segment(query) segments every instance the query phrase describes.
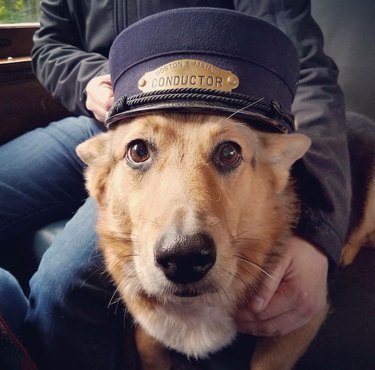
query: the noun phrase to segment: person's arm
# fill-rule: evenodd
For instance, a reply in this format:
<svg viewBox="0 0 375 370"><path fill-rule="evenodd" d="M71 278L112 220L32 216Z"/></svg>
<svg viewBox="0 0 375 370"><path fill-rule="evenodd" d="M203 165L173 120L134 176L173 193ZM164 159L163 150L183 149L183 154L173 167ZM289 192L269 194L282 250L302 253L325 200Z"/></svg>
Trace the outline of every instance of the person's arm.
<svg viewBox="0 0 375 370"><path fill-rule="evenodd" d="M86 88L88 84L94 77L104 75L109 73L107 57L99 53L88 50L85 37L74 21L71 13L73 9L68 9L66 1L56 0L42 0L41 5L41 25L34 37L34 47L32 51L32 63L34 71L38 79L42 84L52 95L57 100L71 112L77 115L92 115L86 107ZM78 20L81 14L76 14ZM103 28L102 32L106 32Z"/></svg>
<svg viewBox="0 0 375 370"><path fill-rule="evenodd" d="M247 308L238 313L237 322L240 331L258 335L286 334L302 326L314 317L327 303L327 290L328 258L332 266L337 265L346 235L349 222L351 193L350 188L350 177L343 95L337 83L337 67L323 52L323 38L319 28L312 18L310 12L310 1L276 0L267 0L261 2L239 1L238 9L266 20L276 25L288 35L295 45L299 54L301 71L299 84L293 108L299 125L299 131L309 136L312 140L311 149L293 170L301 200L301 215L294 235L287 241L285 252L275 269L260 288L258 294L250 300Z"/></svg>
<svg viewBox="0 0 375 370"><path fill-rule="evenodd" d="M297 234L323 249L330 258L330 262L334 265L338 263L348 230L350 214L351 190L350 164L347 140L347 129L345 117L345 108L343 94L337 82L338 70L334 62L323 53L323 37L318 26L310 16L310 4L303 10L302 5L305 1L298 1L297 6L290 6L286 12L284 30L299 48L301 64L300 80L293 107L299 126L299 131L309 136L312 140L312 146L302 162L295 169L294 174L297 179L302 202L300 221L296 229ZM295 21L288 22L288 16ZM298 20L302 13L303 21Z"/></svg>
<svg viewBox="0 0 375 370"><path fill-rule="evenodd" d="M293 173L298 182L298 189L302 202L300 221L296 229L297 234L323 250L328 255L333 266L339 261L340 253L345 240L349 223L351 193L350 186L350 174L345 115L345 106L342 92L337 82L338 72L335 63L323 53L323 37L320 29L311 16L310 0L267 0L262 2L248 1L239 1L238 9L261 18L274 24L284 32L293 42L298 52L300 59L300 79L293 107L294 112L299 126L298 131L312 138L312 145L309 151L295 167Z"/></svg>

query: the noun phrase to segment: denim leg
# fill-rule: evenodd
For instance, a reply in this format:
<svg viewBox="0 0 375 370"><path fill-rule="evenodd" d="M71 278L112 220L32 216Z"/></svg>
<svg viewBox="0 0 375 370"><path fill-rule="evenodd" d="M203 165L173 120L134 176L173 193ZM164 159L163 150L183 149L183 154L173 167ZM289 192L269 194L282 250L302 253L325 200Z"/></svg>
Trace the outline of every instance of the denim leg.
<svg viewBox="0 0 375 370"><path fill-rule="evenodd" d="M78 211L45 254L38 270L31 280L30 308L28 312L26 321L28 345L35 359L43 369L56 370L110 370L116 368L117 358L124 352L120 349L123 342L124 323L125 317L121 306L113 303L116 299L114 295L115 290L104 270L102 257L97 247L97 240L95 230L96 208L94 202L90 197Z"/></svg>
<svg viewBox="0 0 375 370"><path fill-rule="evenodd" d="M81 205L87 196L84 187L82 172L83 164L76 154L75 149L79 143L101 131L101 127L95 120L84 117L71 117L50 124L45 128L39 128L25 134L5 144L0 147L0 244L9 245L5 241L42 226L48 222L69 216Z"/></svg>
<svg viewBox="0 0 375 370"><path fill-rule="evenodd" d="M0 269L0 314L4 319L15 335L19 338L21 338L22 328L24 320L28 306L28 302L21 289L16 279L8 272L6 270Z"/></svg>

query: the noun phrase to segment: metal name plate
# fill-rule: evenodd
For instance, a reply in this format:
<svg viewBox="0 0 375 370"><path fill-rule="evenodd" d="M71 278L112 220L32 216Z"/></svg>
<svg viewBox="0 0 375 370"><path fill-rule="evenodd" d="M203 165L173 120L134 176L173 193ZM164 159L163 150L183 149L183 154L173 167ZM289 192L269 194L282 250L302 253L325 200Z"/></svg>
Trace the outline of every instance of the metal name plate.
<svg viewBox="0 0 375 370"><path fill-rule="evenodd" d="M176 60L159 67L152 71L145 73L138 82L139 89L143 92L159 91L178 88L196 88L230 92L239 86L239 80L237 76L230 71L224 70L204 61L191 59Z"/></svg>

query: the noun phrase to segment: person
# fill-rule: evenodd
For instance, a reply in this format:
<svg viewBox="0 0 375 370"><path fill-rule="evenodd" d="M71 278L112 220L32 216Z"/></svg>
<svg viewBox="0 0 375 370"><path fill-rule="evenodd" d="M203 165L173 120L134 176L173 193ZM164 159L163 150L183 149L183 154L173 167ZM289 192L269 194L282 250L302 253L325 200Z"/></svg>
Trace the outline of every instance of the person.
<svg viewBox="0 0 375 370"><path fill-rule="evenodd" d="M50 93L72 113L70 117L30 132L2 146L0 150L0 235L2 242L19 233L42 225L55 219L75 214L44 256L36 273L30 283L30 304L26 319L29 348L42 369L116 369L121 367L125 334L128 321L124 307L118 305L115 289L105 272L95 233L95 202L86 195L82 173L83 164L75 154L75 148L79 143L104 130L104 122L107 112L114 102L108 66L108 51L115 37L121 30L145 16L172 8L190 6L189 0L161 1L128 1L102 2L94 1L66 2L58 0L41 0L41 28L35 35L32 62L37 77ZM202 0L194 2L194 6L207 6L234 9L263 19L279 27L292 40L299 54L301 71L299 84L293 107L301 132L312 138L313 144L307 155L293 169L301 196L301 215L293 237L289 238L287 250L272 275L259 290L259 294L251 299L246 309L238 313L237 320L239 330L250 334L267 336L285 334L303 325L326 303L328 271L337 265L348 227L350 200L350 178L343 96L337 81L337 69L333 61L323 53L323 40L321 31L310 15L310 1L276 0L257 1L249 0Z"/></svg>

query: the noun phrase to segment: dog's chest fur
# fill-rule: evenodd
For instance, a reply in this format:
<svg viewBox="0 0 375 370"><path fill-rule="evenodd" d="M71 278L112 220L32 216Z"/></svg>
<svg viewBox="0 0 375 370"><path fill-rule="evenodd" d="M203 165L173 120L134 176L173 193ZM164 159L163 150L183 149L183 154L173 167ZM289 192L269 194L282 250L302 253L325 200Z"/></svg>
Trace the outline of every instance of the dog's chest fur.
<svg viewBox="0 0 375 370"><path fill-rule="evenodd" d="M213 306L205 304L203 301L197 303L197 299L192 300L188 298L182 300L177 304L168 304L157 307L151 312L146 311L137 315L137 319L149 334L165 345L189 356L195 358L203 358L213 351L216 351L230 343L233 339L236 333L235 326L232 318L226 308L220 305Z"/></svg>

